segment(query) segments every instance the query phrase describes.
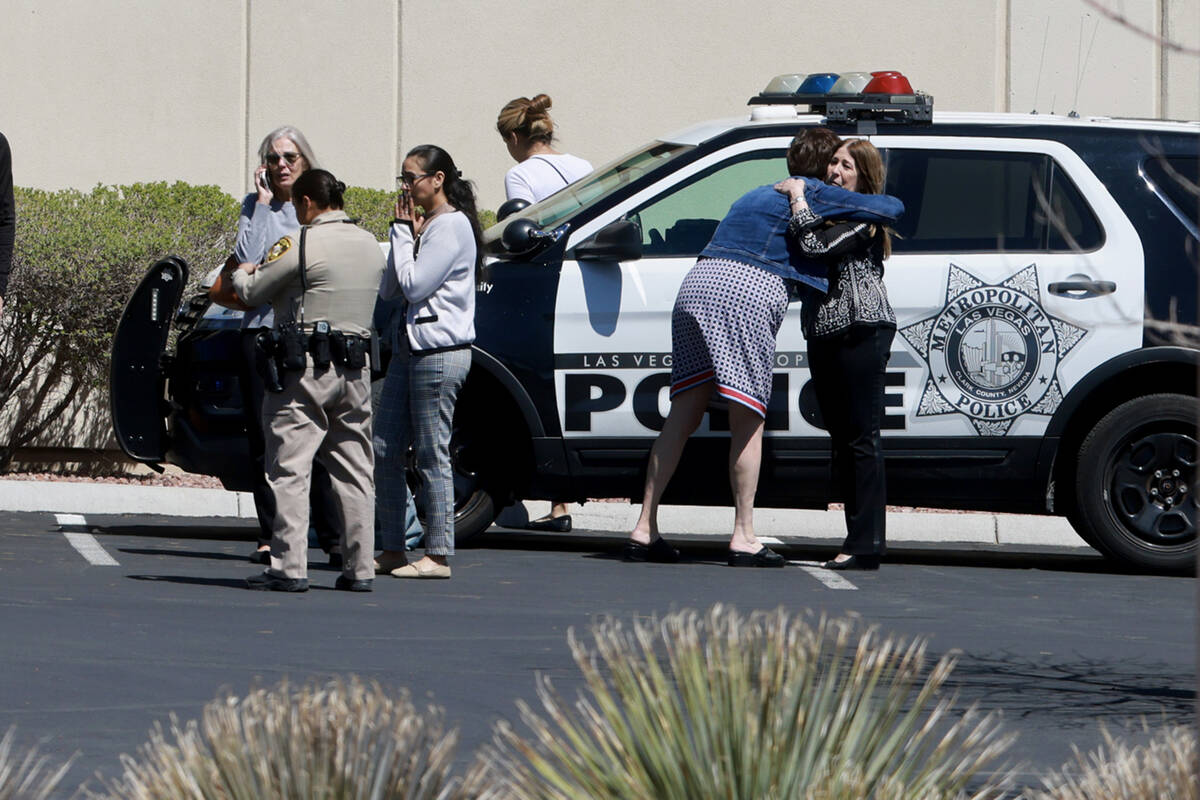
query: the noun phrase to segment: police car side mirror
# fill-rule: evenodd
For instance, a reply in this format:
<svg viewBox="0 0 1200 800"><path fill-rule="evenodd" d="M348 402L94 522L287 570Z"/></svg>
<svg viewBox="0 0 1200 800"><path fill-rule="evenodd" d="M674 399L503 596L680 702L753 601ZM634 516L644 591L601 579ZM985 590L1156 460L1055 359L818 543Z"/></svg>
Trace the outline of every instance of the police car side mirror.
<svg viewBox="0 0 1200 800"><path fill-rule="evenodd" d="M507 217L522 210L530 205L529 201L522 198L515 198L508 200L499 207L496 213L497 222L502 221Z"/></svg>
<svg viewBox="0 0 1200 800"><path fill-rule="evenodd" d="M506 225L501 235L501 241L505 251L512 255L525 255L540 249L551 243L555 240L553 234L542 231L532 219L518 218Z"/></svg>
<svg viewBox="0 0 1200 800"><path fill-rule="evenodd" d="M640 259L643 253L641 231L637 224L631 220L623 219L609 224L575 248L575 259L581 261L627 261Z"/></svg>

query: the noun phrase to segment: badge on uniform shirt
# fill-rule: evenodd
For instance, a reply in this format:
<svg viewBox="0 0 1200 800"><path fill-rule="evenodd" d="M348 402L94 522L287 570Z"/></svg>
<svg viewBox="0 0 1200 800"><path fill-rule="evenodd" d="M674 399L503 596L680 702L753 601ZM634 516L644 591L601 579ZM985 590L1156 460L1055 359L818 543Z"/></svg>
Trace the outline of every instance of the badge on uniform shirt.
<svg viewBox="0 0 1200 800"><path fill-rule="evenodd" d="M267 263L275 261L287 252L293 244L290 237L285 236L278 240L269 250L266 259Z"/></svg>

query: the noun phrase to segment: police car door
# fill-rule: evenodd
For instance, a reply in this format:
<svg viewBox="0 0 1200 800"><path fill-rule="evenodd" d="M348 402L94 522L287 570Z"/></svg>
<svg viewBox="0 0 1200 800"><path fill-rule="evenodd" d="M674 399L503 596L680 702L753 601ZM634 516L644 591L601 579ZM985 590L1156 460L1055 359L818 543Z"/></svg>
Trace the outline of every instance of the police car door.
<svg viewBox="0 0 1200 800"><path fill-rule="evenodd" d="M556 393L566 447L579 451L611 438L652 440L661 428L669 407L671 314L678 287L734 200L753 187L779 181L786 175L785 154L790 138L778 137L738 143L702 158L625 200L572 233L566 253L618 218L634 220L641 230L643 254L640 259L623 263L567 260L563 263L556 304L554 333ZM779 352L795 354L804 351L796 305L779 338ZM714 435L707 417L696 435ZM776 412L769 421L786 428L786 409L782 409L783 423ZM783 406L787 399L782 395L774 405ZM792 387L793 401L800 386Z"/></svg>
<svg viewBox="0 0 1200 800"><path fill-rule="evenodd" d="M1142 247L1136 231L1102 183L1074 151L1059 142L1033 139L880 135L871 139L886 157L889 192L905 200L906 212L899 225L884 279L899 322L890 369L903 372L905 427L889 432L893 438L990 441L989 447L1027 437L1036 444L1065 394L1098 363L1141 345L1143 308Z"/></svg>

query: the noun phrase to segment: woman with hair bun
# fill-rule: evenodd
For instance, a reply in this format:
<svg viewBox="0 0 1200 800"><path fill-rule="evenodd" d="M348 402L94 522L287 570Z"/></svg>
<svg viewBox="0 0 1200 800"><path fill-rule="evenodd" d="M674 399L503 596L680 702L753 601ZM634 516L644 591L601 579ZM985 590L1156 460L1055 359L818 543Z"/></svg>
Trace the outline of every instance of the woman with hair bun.
<svg viewBox="0 0 1200 800"><path fill-rule="evenodd" d="M508 171L505 178L506 207L513 201L525 201L525 205L537 202L592 172L593 166L582 158L559 152L551 146L554 139L554 124L548 112L553 102L547 94L538 94L532 99L523 97L512 100L501 110L497 120L497 129L504 140L510 156L519 163ZM547 515L527 523L528 529L561 532L571 531L571 520L567 502L554 501ZM504 217L506 209L502 206L500 218Z"/></svg>
<svg viewBox="0 0 1200 800"><path fill-rule="evenodd" d="M547 94L539 94L532 99L524 97L514 99L504 106L497 118L497 129L504 140L510 156L518 163L507 172L505 179L506 200L521 199L533 204L592 172L592 166L587 160L554 150L554 123L548 112L553 102Z"/></svg>
<svg viewBox="0 0 1200 800"><path fill-rule="evenodd" d="M310 476L318 454L326 467L337 502L337 529L344 558L335 589L364 593L372 590L373 498L369 350L371 320L384 260L374 236L356 226L343 210L345 185L324 169L308 169L293 182L291 195L300 231L284 235L270 247L262 263L242 262L231 277L234 290L248 305L271 304L275 314L278 345L264 349L280 368L274 385L262 401L268 480L276 504L268 570L247 579L247 588L264 591L307 592ZM280 347L288 355L279 360Z"/></svg>
<svg viewBox="0 0 1200 800"><path fill-rule="evenodd" d="M482 235L471 184L462 178L449 153L435 145L422 145L408 151L398 178L401 187L390 232L391 251L378 293L385 301L402 293L407 303L404 325L398 327L375 421L376 484L379 495L379 528L382 550L376 561L376 571L400 578L450 578L448 558L454 551L454 491L449 446L456 400L470 367L474 328L476 272L482 261ZM405 456L411 436L416 448L417 469L424 487L425 556L411 565L405 554L405 503L395 501L405 497Z"/></svg>

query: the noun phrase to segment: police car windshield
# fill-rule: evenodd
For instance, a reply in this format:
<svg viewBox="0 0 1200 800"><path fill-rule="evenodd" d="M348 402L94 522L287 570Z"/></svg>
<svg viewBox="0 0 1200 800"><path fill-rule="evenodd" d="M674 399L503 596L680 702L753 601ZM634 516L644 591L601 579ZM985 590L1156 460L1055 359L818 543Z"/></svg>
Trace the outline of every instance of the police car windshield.
<svg viewBox="0 0 1200 800"><path fill-rule="evenodd" d="M498 241L505 226L513 219L526 218L533 219L540 228L548 229L605 197L618 187L630 183L692 149L693 145L659 142L654 142L598 169L581 179L489 228L484 235L485 245Z"/></svg>

